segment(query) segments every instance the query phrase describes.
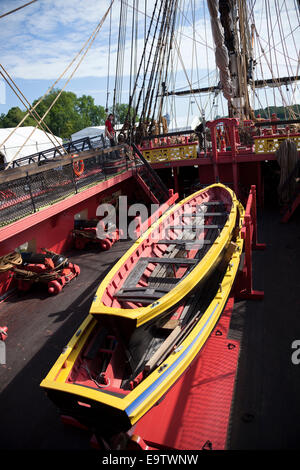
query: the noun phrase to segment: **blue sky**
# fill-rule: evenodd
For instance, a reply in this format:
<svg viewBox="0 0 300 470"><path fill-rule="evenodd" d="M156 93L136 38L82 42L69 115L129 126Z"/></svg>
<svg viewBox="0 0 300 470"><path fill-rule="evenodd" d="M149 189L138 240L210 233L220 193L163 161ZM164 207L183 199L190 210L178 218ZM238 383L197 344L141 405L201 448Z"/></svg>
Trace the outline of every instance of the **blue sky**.
<svg viewBox="0 0 300 470"><path fill-rule="evenodd" d="M37 2L0 20L1 62L12 76L21 90L30 102L44 94L80 49L102 17L110 2L106 0L38 0ZM284 76L297 73L297 46L300 42L299 23L295 8L296 0L277 0L278 11L271 0L273 53L265 19L266 1L257 0L254 7L260 44L255 44L257 56L262 55L261 47L266 51L266 58L263 57L262 68L265 79L270 77L270 60L274 69L274 74ZM178 33L177 39L189 79L197 87L217 84L217 78L209 18L205 0L181 0L179 4L177 29ZM106 100L109 23L108 17L96 40L66 90L75 92L78 96L88 94L93 96L96 103L105 106ZM212 118L214 113L219 113L227 107L224 101L218 96L219 108L213 107L212 97L204 96L191 98L180 98L169 102L167 111L175 117L179 126L185 124L198 114L198 107L205 108L208 118ZM111 104L117 46L120 0L115 0L112 12L111 74L110 104ZM299 88L291 90L259 92L260 100L255 106L270 104L276 93L279 106L283 98L288 105L292 97L295 102L300 102ZM8 88L0 82L0 113L6 113L11 106L23 106ZM188 88L187 80L174 49L174 65L176 69L176 83L170 83L168 88ZM130 48L128 41L125 52L123 93L122 102L128 102ZM139 0L139 32L138 55L143 47L144 10L145 0ZM24 4L28 0L0 0L0 15ZM131 20L133 0L128 0L128 40L131 34ZM147 0L148 6L146 24L149 23L154 0ZM196 18L196 27L192 28L192 17L194 13ZM280 24L275 20L278 12L281 16ZM287 36L286 42L282 40L282 34ZM60 82L57 87L62 87L64 82ZM276 65L274 50L278 59ZM204 46L205 41L209 47Z"/></svg>

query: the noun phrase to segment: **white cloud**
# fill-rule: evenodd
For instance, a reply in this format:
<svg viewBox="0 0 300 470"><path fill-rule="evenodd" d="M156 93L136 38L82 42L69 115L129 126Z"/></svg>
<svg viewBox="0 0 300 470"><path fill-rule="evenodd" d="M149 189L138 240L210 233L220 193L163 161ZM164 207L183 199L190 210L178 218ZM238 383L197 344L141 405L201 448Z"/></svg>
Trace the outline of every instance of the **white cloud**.
<svg viewBox="0 0 300 470"><path fill-rule="evenodd" d="M1 20L0 38L2 51L1 61L13 77L30 80L43 79L54 81L63 71L75 56L101 19L110 4L109 0L41 0ZM270 69L271 61L274 76L297 75L297 46L300 42L298 18L295 9L295 4L293 0L281 2L276 11L275 2L270 2L271 14L269 24L266 19L265 1L257 0L255 4L254 15L259 36L255 41L256 57L261 56L261 65L256 66L257 78L261 78L261 71L265 79L272 76ZM214 51L209 15L207 9L205 14L206 22L202 11L204 2L200 1L195 12L196 22L193 29L193 13L191 9L192 2L186 2L184 11L178 9L177 39L185 69L190 81L197 87L215 85L217 81ZM75 74L74 78L95 77L107 77L109 27L108 17L90 50ZM112 37L110 64L111 85L113 84L116 64L120 0L115 0L112 12ZM169 90L189 87L174 44L172 49L174 78L170 77ZM132 7L128 6L127 41L125 47L124 76L128 76L130 72ZM139 63L144 44L143 36L144 28L144 0L139 0L139 38L137 46ZM20 0L0 1L0 14L21 5ZM147 0L148 9L147 24L148 28L155 0ZM179 113L187 112L187 107L182 106L183 100L178 100ZM276 47L276 62L274 50L268 51L273 45L273 39ZM294 96L299 98L299 91L297 87ZM95 90L93 94L100 94L101 90ZM198 77L202 78L201 83L197 83ZM265 57L262 53L261 47L265 50ZM132 5L132 0L128 0L128 4ZM276 17L279 10L280 18ZM207 42L208 48L202 43ZM204 103L207 97L202 97ZM284 35L286 41L281 40Z"/></svg>
<svg viewBox="0 0 300 470"><path fill-rule="evenodd" d="M56 78L80 49L106 10L109 4L109 0L81 0L77 2L70 0L54 0L50 3L46 0L38 0L40 1L4 19L4 27L0 32L0 38L2 45L2 62L15 77L30 79ZM109 19L108 17L99 34L79 69L76 73L76 77L93 76L105 76L107 72L107 63L109 28ZM185 66L188 70L192 64L192 49L190 45L190 38L194 35L191 27L187 21L180 36L180 47L183 52ZM111 71L115 69L116 58L120 1L115 1L112 18ZM130 46L132 10L129 6L127 18L127 41L125 53L126 58L130 57ZM140 12L139 17L139 34L143 35L144 17ZM147 26L150 21L151 7L155 0L147 1L148 9ZM140 38L138 46L139 56L141 56L143 45L143 38ZM126 60L124 74L129 74L129 60ZM200 21L194 30L199 31L203 30L203 25ZM140 2L140 11L143 12L143 2ZM200 37L196 34L196 41L201 41ZM211 56L209 64L213 63ZM182 69L180 62L178 69ZM13 3L9 3L12 9Z"/></svg>

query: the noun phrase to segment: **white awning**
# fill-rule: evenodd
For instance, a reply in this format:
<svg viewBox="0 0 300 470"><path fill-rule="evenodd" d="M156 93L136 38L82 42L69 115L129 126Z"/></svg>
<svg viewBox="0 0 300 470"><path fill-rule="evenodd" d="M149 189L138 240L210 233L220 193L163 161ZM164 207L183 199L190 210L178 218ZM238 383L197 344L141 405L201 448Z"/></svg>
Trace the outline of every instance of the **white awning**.
<svg viewBox="0 0 300 470"><path fill-rule="evenodd" d="M39 129L35 129L31 126L24 127L19 127L8 139L1 147L2 142L8 137L14 128L0 128L0 151L4 158L4 163L9 163L14 157L20 148L27 139L34 129L34 131L16 158L17 159L31 155L54 147L58 145L57 141L62 145L62 139L58 137L53 138L50 133L46 133Z"/></svg>

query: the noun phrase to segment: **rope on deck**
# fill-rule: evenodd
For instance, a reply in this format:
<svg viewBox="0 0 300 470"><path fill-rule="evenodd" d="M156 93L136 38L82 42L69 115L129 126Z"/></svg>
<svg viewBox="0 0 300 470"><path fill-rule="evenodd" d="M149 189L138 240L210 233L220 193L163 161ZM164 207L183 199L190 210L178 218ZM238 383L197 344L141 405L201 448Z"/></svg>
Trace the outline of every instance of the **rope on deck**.
<svg viewBox="0 0 300 470"><path fill-rule="evenodd" d="M276 158L281 170L280 173L280 181L277 190L280 204L288 204L294 196L296 189L297 182L296 177L290 179L288 184L286 184L290 174L292 173L296 166L298 162L298 153L296 143L289 139L285 139L280 145L278 149L275 154Z"/></svg>

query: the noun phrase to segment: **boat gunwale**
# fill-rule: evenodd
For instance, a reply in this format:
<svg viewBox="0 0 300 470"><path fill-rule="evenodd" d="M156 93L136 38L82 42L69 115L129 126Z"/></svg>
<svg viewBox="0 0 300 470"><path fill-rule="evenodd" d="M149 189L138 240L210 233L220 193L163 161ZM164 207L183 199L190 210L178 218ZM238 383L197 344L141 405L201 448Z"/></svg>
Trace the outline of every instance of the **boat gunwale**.
<svg viewBox="0 0 300 470"><path fill-rule="evenodd" d="M235 242L236 248L229 261L221 283L220 288L199 320L177 349L167 356L159 367L155 368L143 381L127 394L122 397L117 397L109 395L98 388L85 387L79 384L65 382L71 371L93 329L98 322L90 313L73 336L65 349L40 385L44 389L75 395L89 402L114 408L126 413L132 425L136 423L174 384L182 375L196 357L208 338L222 313L227 301L238 270L244 241L241 234L244 215L244 207L239 203L240 222L239 227L239 233ZM181 358L180 367L173 366ZM142 394L146 395L144 401L140 398ZM153 385L158 382L157 386L152 391ZM163 366L163 373L158 371ZM166 381L161 379L167 377Z"/></svg>

